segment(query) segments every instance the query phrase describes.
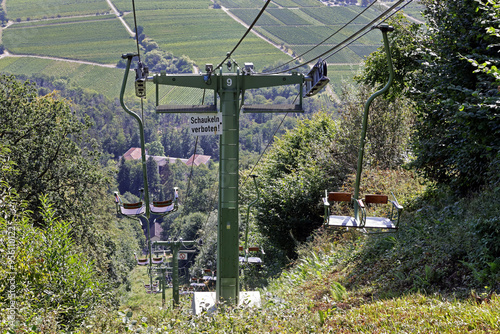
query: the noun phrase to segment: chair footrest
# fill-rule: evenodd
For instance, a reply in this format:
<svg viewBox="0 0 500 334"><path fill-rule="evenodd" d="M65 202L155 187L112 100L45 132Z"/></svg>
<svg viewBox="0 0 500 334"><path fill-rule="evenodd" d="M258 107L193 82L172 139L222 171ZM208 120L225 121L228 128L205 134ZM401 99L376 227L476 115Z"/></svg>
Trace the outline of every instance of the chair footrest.
<svg viewBox="0 0 500 334"><path fill-rule="evenodd" d="M155 108L157 113L205 113L203 112L212 113L217 112L217 107L214 105L159 105Z"/></svg>
<svg viewBox="0 0 500 334"><path fill-rule="evenodd" d="M340 227L363 228L393 229L397 229L397 227L390 219L382 217L367 217L364 226L360 226L362 225L353 217L347 216L328 216L328 226Z"/></svg>
<svg viewBox="0 0 500 334"><path fill-rule="evenodd" d="M366 219L365 228L373 228L392 229L397 229L397 227L390 219L382 217L367 217Z"/></svg>
<svg viewBox="0 0 500 334"><path fill-rule="evenodd" d="M254 105L243 105L242 109L243 113L249 113L270 112L303 112L302 106L297 104L256 104Z"/></svg>

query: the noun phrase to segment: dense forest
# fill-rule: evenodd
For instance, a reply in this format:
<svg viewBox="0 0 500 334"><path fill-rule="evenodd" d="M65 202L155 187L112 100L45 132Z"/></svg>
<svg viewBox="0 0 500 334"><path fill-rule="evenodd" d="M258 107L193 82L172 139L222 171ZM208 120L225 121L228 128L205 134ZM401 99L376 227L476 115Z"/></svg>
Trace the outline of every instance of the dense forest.
<svg viewBox="0 0 500 334"><path fill-rule="evenodd" d="M394 192L406 207L402 231L390 237L366 239L349 231L330 234L329 245L337 246L344 242L346 253L336 249L327 267L317 257L313 279L303 267L304 244L316 251L327 233L321 229L323 210L321 199L325 190L351 190L356 167L363 106L368 97L387 82L386 56L382 48L369 56L354 85L344 85L340 103L326 106L318 99L308 101L303 115L243 114L240 123L240 200L242 208L257 196L248 174L257 173L261 199L250 215L250 241L264 247L266 264L258 272L247 268L242 279L242 289L266 288L279 277L298 282L333 279L342 276L332 268L345 260L345 281L333 283L323 295L345 294L345 287L376 285L372 298L385 289L395 294L417 291L444 293L484 288L489 295L500 292L499 202L500 180L500 71L499 1L495 0L436 1L424 0L426 27L409 21L402 15L390 19L396 30L389 35L395 69L395 81L388 94L372 103L365 155L364 192ZM68 86L48 76L18 77L0 75L0 260L7 265L0 268L0 313L4 314L0 328L17 332L105 332L128 326L128 316L118 320L110 316L132 285L129 274L135 265L134 253L143 251L145 234L137 221L116 217L112 193L117 190L130 202L138 197L143 173L139 161L120 158L130 148L139 146L138 128L117 102L85 88ZM174 185L180 188L180 210L160 221L163 231L162 238L204 239L191 265L191 274L206 268L209 262L215 270L217 231L218 137L212 136L197 137L190 135L185 115L156 115L152 102L144 101L145 139L149 154L186 159L195 153L211 156L210 164L190 167L179 161L168 165L160 173L153 158L147 161L152 197L161 200L171 198ZM315 327L308 331L290 319L293 332L318 332L341 328L327 320L337 309L312 295L308 311L295 311L299 318ZM195 326L216 326L205 330L213 331L229 322L226 314L201 323L180 312L154 318L165 331L191 332ZM192 71L191 61L158 52L147 36L140 37L144 48L148 48L150 67L181 72ZM244 99L250 103L290 103L299 91L288 87L248 92ZM294 318L294 313L281 308L268 323ZM141 108L138 100L130 97L125 101L133 108ZM303 271L291 280L291 263ZM257 328L263 332L274 331L263 322ZM276 296L268 305L286 305ZM312 311L321 320L307 318ZM185 322L171 323L177 317ZM330 274L321 277L323 268Z"/></svg>

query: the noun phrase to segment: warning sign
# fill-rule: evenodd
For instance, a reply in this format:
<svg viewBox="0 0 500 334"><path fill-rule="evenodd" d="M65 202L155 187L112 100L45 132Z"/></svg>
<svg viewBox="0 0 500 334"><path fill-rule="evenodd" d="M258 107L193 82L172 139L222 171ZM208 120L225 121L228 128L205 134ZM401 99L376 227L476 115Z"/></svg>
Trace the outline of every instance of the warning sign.
<svg viewBox="0 0 500 334"><path fill-rule="evenodd" d="M178 260L187 260L187 255L189 254L185 253L180 253L179 251L178 256Z"/></svg>
<svg viewBox="0 0 500 334"><path fill-rule="evenodd" d="M195 114L190 116L189 120L190 124L190 133L197 136L210 135L218 135L222 134L222 114Z"/></svg>

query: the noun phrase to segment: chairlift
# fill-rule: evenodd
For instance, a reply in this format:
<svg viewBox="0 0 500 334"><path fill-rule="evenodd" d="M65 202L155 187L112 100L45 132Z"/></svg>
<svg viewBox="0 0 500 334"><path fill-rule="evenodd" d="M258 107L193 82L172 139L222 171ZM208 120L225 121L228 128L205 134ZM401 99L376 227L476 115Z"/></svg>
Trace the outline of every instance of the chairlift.
<svg viewBox="0 0 500 334"><path fill-rule="evenodd" d="M114 192L116 208L118 214L125 216L134 217L144 216L146 212L146 206L143 202L142 199L138 202L132 203L124 203L119 196L118 192ZM174 187L174 198L170 200L162 201L153 201L153 203L149 205L150 209L150 213L159 216L163 216L171 213L177 211L178 207L178 187ZM143 189L141 189L141 197L142 197Z"/></svg>
<svg viewBox="0 0 500 334"><path fill-rule="evenodd" d="M394 196L394 200L389 201L387 195L365 195L365 199L353 199L351 193L339 192L325 192L325 196L323 199L325 210L325 226L353 228L359 228L363 230L368 229L376 229L397 230L399 226L400 216L403 209ZM336 203L340 203L342 202L353 203L354 207L357 208L358 218L351 216L332 215L332 206ZM367 216L366 206L372 204L387 204L390 202L392 205L387 217L379 217Z"/></svg>
<svg viewBox="0 0 500 334"><path fill-rule="evenodd" d="M387 195L365 195L364 199L360 198L359 193L362 170L364 148L367 129L369 107L371 103L376 97L385 93L390 87L393 81L394 73L387 33L395 28L384 23L374 27L381 30L383 35L384 43L388 61L389 75L389 79L386 85L380 90L374 93L367 101L365 105L361 135L360 147L358 154L358 161L354 194L343 192L331 192L325 191L325 196L323 202L325 210L324 225L327 226L351 228L358 228L367 233L366 229L372 229L383 231L370 233L377 233L396 232L399 226L400 216L403 209L393 194L394 200L389 202ZM367 205L387 204L390 202L392 205L389 214L385 217L379 217L367 216ZM354 216L344 216L332 214L332 204L344 202L352 203L354 210Z"/></svg>
<svg viewBox="0 0 500 334"><path fill-rule="evenodd" d="M145 214L146 208L142 201L141 201L134 203L123 203L118 193L116 191L114 194L117 213L124 216L141 216Z"/></svg>
<svg viewBox="0 0 500 334"><path fill-rule="evenodd" d="M159 215L161 216L166 215L177 210L178 206L178 187L174 187L174 199L163 201L153 201L153 202L150 206L150 210L152 214Z"/></svg>
<svg viewBox="0 0 500 334"><path fill-rule="evenodd" d="M134 256L138 265L143 266L148 265L150 264L149 257L147 257L143 259L138 258L136 254L134 252Z"/></svg>
<svg viewBox="0 0 500 334"><path fill-rule="evenodd" d="M247 214L246 225L244 246L239 246L240 255L239 256L239 263L246 263L254 265L263 265L263 260L256 254L260 254L264 255L265 253L262 248L254 246L248 247L249 222L249 216L251 207L257 203L260 199L260 195L256 179L258 175L252 175L248 176L253 179L257 195L257 198L251 202L248 206L247 210Z"/></svg>
<svg viewBox="0 0 500 334"><path fill-rule="evenodd" d="M319 59L317 63L313 67L307 75L306 75L304 84L305 90L304 97L310 97L316 95L320 90L328 84L330 80L327 76L327 65L326 61Z"/></svg>
<svg viewBox="0 0 500 334"><path fill-rule="evenodd" d="M264 250L259 247L249 247L245 249L241 246L239 248L239 252L243 254L239 256L239 259L240 263L247 263L253 265L261 265L263 264L263 260L258 256L251 256L254 255L260 254L264 255L265 254Z"/></svg>

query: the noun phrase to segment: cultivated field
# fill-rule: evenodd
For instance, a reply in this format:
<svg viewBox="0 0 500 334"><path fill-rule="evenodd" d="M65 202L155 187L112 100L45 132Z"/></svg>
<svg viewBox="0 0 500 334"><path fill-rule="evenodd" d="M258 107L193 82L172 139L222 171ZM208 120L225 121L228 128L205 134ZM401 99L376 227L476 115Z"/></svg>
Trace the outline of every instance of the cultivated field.
<svg viewBox="0 0 500 334"><path fill-rule="evenodd" d="M113 99L117 98L119 95L123 78L124 70L118 69L99 67L91 65L45 59L9 57L0 59L0 72L5 73L30 76L34 74L43 75L54 78L60 78L71 87L80 87L95 91ZM129 80L128 88L128 92L131 93L133 88L133 81ZM128 79L133 79L133 75L130 75Z"/></svg>
<svg viewBox="0 0 500 334"><path fill-rule="evenodd" d="M45 24L41 20L39 25L17 27L13 25L4 31L2 39L5 46L11 53L20 54L39 55L82 60L108 64L116 64L122 53L134 50L135 44L117 18L112 19L96 17L95 21L81 21L66 23L59 23Z"/></svg>
<svg viewBox="0 0 500 334"><path fill-rule="evenodd" d="M378 4L367 10L359 6L339 7L327 7L316 0L273 0L254 28L266 41L251 32L232 56L241 65L245 62L254 62L257 72L292 59L283 51L296 55L303 54L302 61L311 59L326 52L323 58L333 65L357 66L369 54L381 45L381 33L371 32L359 38L341 50L335 49L336 45L368 23L386 7ZM23 55L36 55L87 61L113 65L117 63L122 53L135 51L135 42L104 0L84 0L73 2L62 0L7 0L7 16L15 23L2 31L2 42L8 52ZM206 63L218 64L243 36L246 28L221 9L214 9L211 0L136 0L137 19L145 34L157 42L162 50L171 52L176 56L186 55L202 69ZM23 74L39 73L57 77L69 77L72 84L84 84L110 96L117 96L121 82L121 70L112 73L112 69L100 68L90 71L91 66L53 61L45 59L13 59L0 59L0 71ZM250 25L265 2L250 0L219 0L220 4L228 9L229 13L245 24ZM133 28L132 2L128 0L112 0L113 4L121 13L127 24ZM336 66L337 71L330 71L329 76L334 85L353 74ZM416 3L404 9L418 18L422 6ZM93 73L107 73L104 81ZM200 99L189 94L175 92L195 100ZM359 14L357 18L345 28L344 25ZM314 46L325 40L323 46Z"/></svg>
<svg viewBox="0 0 500 334"><path fill-rule="evenodd" d="M155 40L161 48L179 56L187 55L201 67L208 63L216 64L223 60L227 52L229 52L245 33L245 28L240 24L236 22L221 10L209 9L172 9L170 10L138 10L137 19L144 28L144 33ZM233 55L234 59L241 65L245 62L254 62L257 68L280 61L289 60L288 56L284 55L281 51L253 34L249 34ZM133 25L133 17L129 15L125 17L128 24Z"/></svg>
<svg viewBox="0 0 500 334"><path fill-rule="evenodd" d="M110 9L106 2L102 0L80 0L76 1L56 0L4 0L6 3L7 11L9 19L14 20L21 19L22 21L38 19L71 16L101 14L109 11Z"/></svg>

